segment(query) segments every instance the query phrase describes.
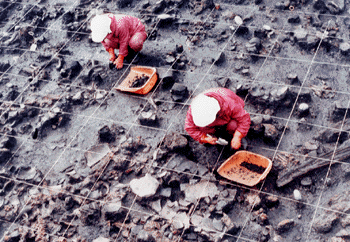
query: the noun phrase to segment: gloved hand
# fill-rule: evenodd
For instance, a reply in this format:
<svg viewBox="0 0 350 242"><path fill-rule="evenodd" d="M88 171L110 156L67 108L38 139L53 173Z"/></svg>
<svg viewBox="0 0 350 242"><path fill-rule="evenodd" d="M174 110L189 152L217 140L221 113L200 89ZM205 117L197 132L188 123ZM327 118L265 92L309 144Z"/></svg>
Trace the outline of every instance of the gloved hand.
<svg viewBox="0 0 350 242"><path fill-rule="evenodd" d="M236 149L236 150L240 148L241 146L241 141L243 137L243 136L240 132L236 130L233 137L231 141L231 147L232 149Z"/></svg>
<svg viewBox="0 0 350 242"><path fill-rule="evenodd" d="M118 55L118 58L113 62L115 65L117 69L121 69L123 66L124 56L120 55Z"/></svg>
<svg viewBox="0 0 350 242"><path fill-rule="evenodd" d="M114 62L116 58L114 51L114 49L113 48L109 48L108 50L109 56L110 58L108 59L112 62Z"/></svg>
<svg viewBox="0 0 350 242"><path fill-rule="evenodd" d="M216 144L217 138L215 137L209 136L211 135L203 134L200 139L200 142L203 143L208 143L214 145Z"/></svg>

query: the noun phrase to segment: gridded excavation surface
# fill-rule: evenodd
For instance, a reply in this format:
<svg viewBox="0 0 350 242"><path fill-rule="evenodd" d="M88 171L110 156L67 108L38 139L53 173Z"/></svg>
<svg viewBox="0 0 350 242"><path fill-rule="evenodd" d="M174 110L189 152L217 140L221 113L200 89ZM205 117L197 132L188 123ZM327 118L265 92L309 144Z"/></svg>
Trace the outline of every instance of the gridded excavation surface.
<svg viewBox="0 0 350 242"><path fill-rule="evenodd" d="M0 2L0 241L92 241L96 242L119 241L312 241L350 241L350 185L350 116L348 112L350 99L350 2L342 0L188 0L76 0L47 0L5 1ZM228 88L241 97L251 118L251 127L241 147L272 160L272 169L265 179L252 187L233 182L220 176L216 171L235 151L228 146L201 144L191 138L184 129L186 114L192 99L201 92L214 87ZM125 58L123 69L117 70L109 60L108 54L100 43L91 42L90 20L94 15L108 12L139 17L146 27L147 38L141 51ZM139 95L120 91L116 89L128 75L131 67L137 65L157 68L158 81L147 95Z"/></svg>

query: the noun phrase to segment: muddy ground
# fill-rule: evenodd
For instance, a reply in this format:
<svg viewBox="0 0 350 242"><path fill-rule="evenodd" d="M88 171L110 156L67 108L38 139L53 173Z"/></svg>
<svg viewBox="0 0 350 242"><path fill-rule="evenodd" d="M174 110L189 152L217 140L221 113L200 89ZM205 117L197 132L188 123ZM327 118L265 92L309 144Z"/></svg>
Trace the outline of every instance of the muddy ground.
<svg viewBox="0 0 350 242"><path fill-rule="evenodd" d="M288 241L350 241L349 190L350 166L349 130L350 2L342 0L292 0L288 1L246 0L142 0L97 1L29 0L27 1L0 1L1 44L0 49L0 241ZM245 149L269 158L274 163L266 179L251 187L230 181L217 174L218 167L235 152L228 147L203 145L194 141L184 130L184 122L189 103L194 96L211 87L227 87L244 99L252 120ZM123 69L117 71L108 61L108 54L100 44L91 42L89 23L90 18L102 12L123 13L139 17L146 25L148 37L141 52L125 60ZM145 96L115 90L135 65L156 67L159 79L153 89Z"/></svg>

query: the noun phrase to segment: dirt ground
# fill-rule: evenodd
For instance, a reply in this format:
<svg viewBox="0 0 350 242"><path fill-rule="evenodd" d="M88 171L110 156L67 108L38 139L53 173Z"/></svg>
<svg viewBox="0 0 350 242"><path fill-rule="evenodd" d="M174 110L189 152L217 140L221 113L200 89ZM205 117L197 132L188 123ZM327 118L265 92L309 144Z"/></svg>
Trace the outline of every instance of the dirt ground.
<svg viewBox="0 0 350 242"><path fill-rule="evenodd" d="M350 2L342 0L290 0L286 1L250 0L117 0L94 1L38 0L16 1L0 1L0 241L139 241L325 241L350 241L350 195L349 185L350 171L349 124ZM196 95L211 87L223 87L231 89L244 100L252 121L245 150L265 156L272 161L272 169L265 179L253 186L247 186L225 179L216 173L220 165L236 152L228 147L198 144L184 131L184 122L189 105ZM108 54L101 44L92 42L89 22L94 15L108 12L126 14L141 18L146 27L148 37L141 52L124 60L124 67L119 71L108 62ZM144 95L122 92L116 89L128 75L133 66L155 67L159 78L152 90ZM133 183L144 177L152 177L140 192L156 187L152 194L143 197L132 188Z"/></svg>

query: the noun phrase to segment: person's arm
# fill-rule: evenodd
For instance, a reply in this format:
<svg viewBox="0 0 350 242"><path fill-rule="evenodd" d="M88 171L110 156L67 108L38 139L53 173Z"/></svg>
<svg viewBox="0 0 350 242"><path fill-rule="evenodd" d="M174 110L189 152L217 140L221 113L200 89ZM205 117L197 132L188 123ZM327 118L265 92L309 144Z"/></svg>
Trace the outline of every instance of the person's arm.
<svg viewBox="0 0 350 242"><path fill-rule="evenodd" d="M191 112L191 111L190 107L189 109L186 116L185 123L185 129L188 134L195 140L201 143L203 143L216 144L217 138L209 136L205 133L200 130L199 127L194 124Z"/></svg>
<svg viewBox="0 0 350 242"><path fill-rule="evenodd" d="M108 48L109 58L110 56L109 60L113 62L114 62L116 58L115 53L113 48Z"/></svg>
<svg viewBox="0 0 350 242"><path fill-rule="evenodd" d="M234 149L239 149L241 145L241 139L246 136L248 132L250 127L251 121L249 113L244 110L244 106L239 103L235 102L231 107L232 108L231 119L232 119L236 120L237 124L237 128L235 132L231 141L231 147Z"/></svg>
<svg viewBox="0 0 350 242"><path fill-rule="evenodd" d="M126 57L128 54L128 48L130 37L129 29L132 27L130 21L128 21L127 17L123 17L125 18L118 20L120 21L118 24L118 30L119 48L119 55Z"/></svg>
<svg viewBox="0 0 350 242"><path fill-rule="evenodd" d="M240 132L236 130L231 141L231 148L234 149L239 149L241 146L241 141L243 137L243 136Z"/></svg>

